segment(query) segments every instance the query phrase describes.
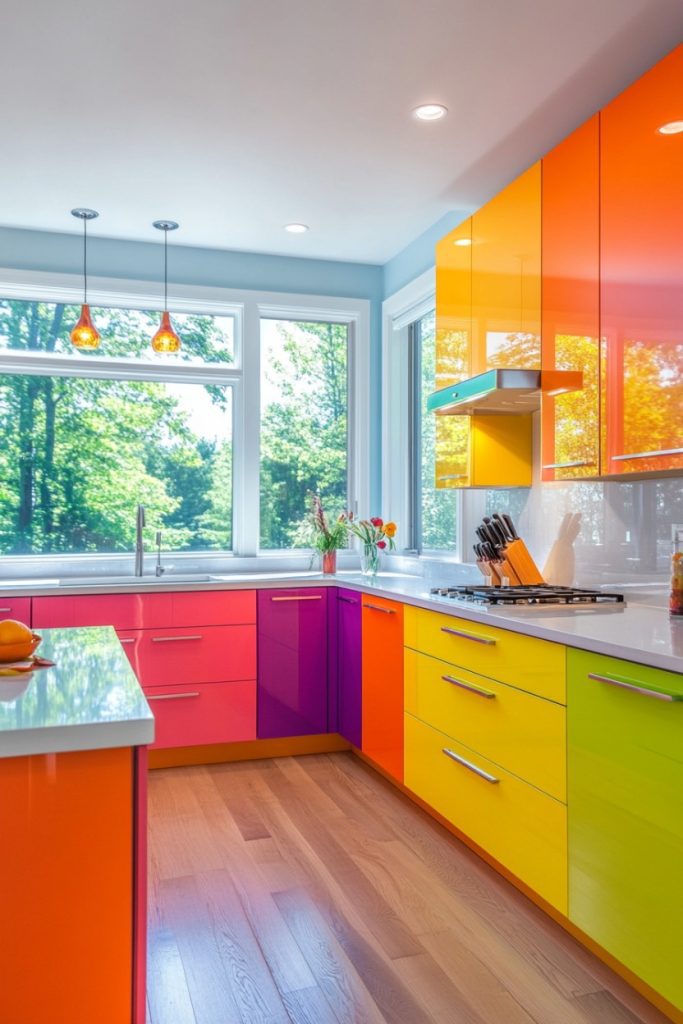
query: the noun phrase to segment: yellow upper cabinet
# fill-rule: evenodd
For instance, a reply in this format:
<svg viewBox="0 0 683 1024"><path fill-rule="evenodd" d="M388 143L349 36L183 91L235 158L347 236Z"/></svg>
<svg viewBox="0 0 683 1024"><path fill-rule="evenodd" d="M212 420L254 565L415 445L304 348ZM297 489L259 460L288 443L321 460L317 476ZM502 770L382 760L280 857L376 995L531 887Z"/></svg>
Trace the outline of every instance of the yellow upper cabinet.
<svg viewBox="0 0 683 1024"><path fill-rule="evenodd" d="M495 367L508 368L539 369L541 361L541 165L538 161L472 216L471 275L472 336L471 376Z"/></svg>
<svg viewBox="0 0 683 1024"><path fill-rule="evenodd" d="M472 327L472 219L469 218L441 240L436 247L436 350L435 389L440 389L459 382L470 376Z"/></svg>

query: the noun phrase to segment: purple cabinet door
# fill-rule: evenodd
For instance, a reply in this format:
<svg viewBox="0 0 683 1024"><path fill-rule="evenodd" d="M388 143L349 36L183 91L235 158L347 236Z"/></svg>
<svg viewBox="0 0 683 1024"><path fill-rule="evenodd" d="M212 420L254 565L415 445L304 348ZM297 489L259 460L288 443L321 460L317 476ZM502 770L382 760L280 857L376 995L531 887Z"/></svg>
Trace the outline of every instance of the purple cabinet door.
<svg viewBox="0 0 683 1024"><path fill-rule="evenodd" d="M362 611L361 593L341 588L337 590L336 651L337 729L341 735L356 747L360 748L362 739L362 651L361 645Z"/></svg>
<svg viewBox="0 0 683 1024"><path fill-rule="evenodd" d="M327 593L325 589L306 588L281 590L262 590L258 592L258 655L257 738L272 738L325 733L328 727L327 646Z"/></svg>

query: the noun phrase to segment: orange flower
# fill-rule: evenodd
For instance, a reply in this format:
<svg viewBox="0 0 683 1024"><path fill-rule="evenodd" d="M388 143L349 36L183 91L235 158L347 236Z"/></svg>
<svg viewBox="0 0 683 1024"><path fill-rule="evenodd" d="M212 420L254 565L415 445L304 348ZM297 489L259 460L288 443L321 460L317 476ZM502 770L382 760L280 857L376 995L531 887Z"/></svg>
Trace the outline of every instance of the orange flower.
<svg viewBox="0 0 683 1024"><path fill-rule="evenodd" d="M397 529L397 525L392 521L384 524L384 532L389 538L393 538L395 536Z"/></svg>

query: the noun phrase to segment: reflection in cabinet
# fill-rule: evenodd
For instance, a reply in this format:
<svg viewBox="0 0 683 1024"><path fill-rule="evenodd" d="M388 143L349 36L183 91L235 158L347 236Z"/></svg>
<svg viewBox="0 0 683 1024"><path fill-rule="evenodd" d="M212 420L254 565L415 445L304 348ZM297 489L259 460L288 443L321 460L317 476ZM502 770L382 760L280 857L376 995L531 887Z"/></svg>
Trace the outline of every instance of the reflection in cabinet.
<svg viewBox="0 0 683 1024"><path fill-rule="evenodd" d="M327 590L319 588L284 590L263 590L258 593L258 691L257 704L258 738L272 738L326 733L328 717L327 686Z"/></svg>
<svg viewBox="0 0 683 1024"><path fill-rule="evenodd" d="M472 220L469 218L438 242L436 248L436 344L435 389L446 387L465 379L471 375L472 309Z"/></svg>
<svg viewBox="0 0 683 1024"><path fill-rule="evenodd" d="M683 731L683 676L571 649L568 653L569 916L585 933L677 1007L683 1011L683 973L681 969L681 922L683 918L683 766L681 751Z"/></svg>
<svg viewBox="0 0 683 1024"><path fill-rule="evenodd" d="M606 370L606 448L603 458L603 473L620 474L683 468L683 243L683 134L661 134L659 127L680 119L683 90L683 44L615 99L601 112L601 301Z"/></svg>
<svg viewBox="0 0 683 1024"><path fill-rule="evenodd" d="M337 703L337 731L354 746L361 748L362 741L362 594L341 588L336 591L336 638L337 650L336 667Z"/></svg>
<svg viewBox="0 0 683 1024"><path fill-rule="evenodd" d="M543 371L575 370L583 372L583 386L581 390L555 396L544 393L542 397L542 480L560 480L597 476L600 471L600 388L599 181L599 115L595 115L550 152L542 161L543 187L542 216L543 261L542 297Z"/></svg>

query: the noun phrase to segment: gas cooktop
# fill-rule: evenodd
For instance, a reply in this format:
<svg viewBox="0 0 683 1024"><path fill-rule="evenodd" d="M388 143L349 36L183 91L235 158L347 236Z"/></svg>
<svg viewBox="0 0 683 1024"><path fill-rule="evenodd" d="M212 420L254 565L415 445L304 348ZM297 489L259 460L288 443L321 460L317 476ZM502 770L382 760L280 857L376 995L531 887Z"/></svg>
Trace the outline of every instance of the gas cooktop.
<svg viewBox="0 0 683 1024"><path fill-rule="evenodd" d="M624 604L624 595L570 587L556 586L545 584L532 586L521 585L517 586L455 586L431 589L430 593L436 596L454 599L482 605L515 605L524 606L555 605Z"/></svg>

